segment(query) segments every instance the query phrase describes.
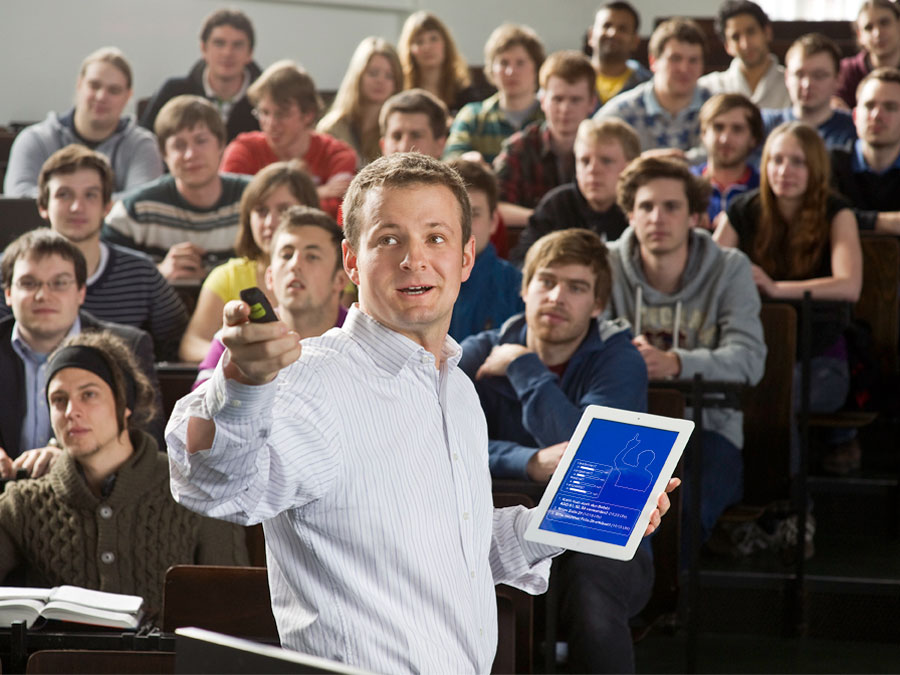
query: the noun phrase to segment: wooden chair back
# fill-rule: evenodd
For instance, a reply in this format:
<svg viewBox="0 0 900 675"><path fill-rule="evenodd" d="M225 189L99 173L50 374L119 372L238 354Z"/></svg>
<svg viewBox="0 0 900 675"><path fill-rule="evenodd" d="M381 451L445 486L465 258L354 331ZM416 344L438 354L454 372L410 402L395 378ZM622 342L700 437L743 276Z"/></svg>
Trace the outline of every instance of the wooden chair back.
<svg viewBox="0 0 900 675"><path fill-rule="evenodd" d="M898 374L898 343L900 343L900 282L900 242L895 237L868 235L861 238L863 257L863 284L860 298L854 308L854 317L868 324L871 329L877 360L884 374L893 375Z"/></svg>

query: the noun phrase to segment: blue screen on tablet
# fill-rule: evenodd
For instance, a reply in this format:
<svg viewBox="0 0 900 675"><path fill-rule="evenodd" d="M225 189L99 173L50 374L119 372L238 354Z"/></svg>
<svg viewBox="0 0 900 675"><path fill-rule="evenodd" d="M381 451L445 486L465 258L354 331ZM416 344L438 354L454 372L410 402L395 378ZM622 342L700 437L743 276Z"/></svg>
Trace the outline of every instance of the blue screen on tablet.
<svg viewBox="0 0 900 675"><path fill-rule="evenodd" d="M591 423L572 460L539 529L612 544L624 546L678 437L678 432L595 418Z"/></svg>

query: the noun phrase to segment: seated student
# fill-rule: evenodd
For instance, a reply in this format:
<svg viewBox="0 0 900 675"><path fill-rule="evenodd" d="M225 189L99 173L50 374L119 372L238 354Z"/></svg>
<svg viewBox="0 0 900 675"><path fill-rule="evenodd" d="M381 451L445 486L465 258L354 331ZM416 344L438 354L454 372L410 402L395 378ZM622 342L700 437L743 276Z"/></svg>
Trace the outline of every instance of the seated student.
<svg viewBox="0 0 900 675"><path fill-rule="evenodd" d="M829 38L816 32L799 37L792 43L785 55L786 72L785 77L792 104L789 108L762 110L765 137L781 123L795 120L803 122L818 130L828 149L840 148L849 150L856 138L856 133L851 115L846 111L832 108L832 102L837 88L841 49Z"/></svg>
<svg viewBox="0 0 900 675"><path fill-rule="evenodd" d="M706 163L691 168L694 173L707 179L712 187L707 221L700 224L708 229L714 231L716 220L735 197L759 186L759 174L749 160L763 138L763 125L759 109L743 94L716 94L702 106L700 113L701 137L707 156Z"/></svg>
<svg viewBox="0 0 900 675"><path fill-rule="evenodd" d="M645 362L651 380L675 378L689 381L698 373L707 379L756 384L764 373L766 350L760 318L760 301L747 256L733 249L720 249L707 232L695 227L707 209L709 186L675 158L643 157L631 163L619 177L618 204L629 217L630 227L609 247L614 283L609 307L610 315L627 319L636 328L634 342ZM743 421L740 409L708 408L703 412L701 511L701 543L707 540L719 516L727 507L739 501L743 493ZM692 486L686 481L683 502L683 524L689 524Z"/></svg>
<svg viewBox="0 0 900 675"><path fill-rule="evenodd" d="M269 296L274 298L278 316L300 339L321 335L331 328L342 326L348 311L340 304L341 293L348 282L343 266L341 248L343 234L334 219L318 209L306 206L291 206L284 212L277 227L271 237L271 261L265 272L265 288ZM209 351L198 367L198 375L194 387L210 378L226 348L217 336L212 342Z"/></svg>
<svg viewBox="0 0 900 675"><path fill-rule="evenodd" d="M318 201L315 186L297 160L289 162L277 162L266 167L255 176L245 190L241 199L239 229L233 246L238 256L213 269L205 280L198 296L194 312L181 340L179 354L182 361L199 362L206 355L215 334L222 326L222 312L227 301L239 299L239 291L253 285L265 290L264 276L269 259L271 237L282 216L290 207L299 205L318 206ZM277 307L277 299L269 293L268 298Z"/></svg>
<svg viewBox="0 0 900 675"><path fill-rule="evenodd" d="M575 182L558 186L546 194L538 204L509 259L520 265L533 243L552 231L576 227L588 229L599 235L604 242L617 239L628 225L625 216L616 203L616 186L619 175L626 165L640 154L640 140L632 128L622 121L613 118L600 121L585 119L579 125L574 146L575 162Z"/></svg>
<svg viewBox="0 0 900 675"><path fill-rule="evenodd" d="M476 98L476 92L472 86L467 63L457 48L450 31L440 19L430 12L419 11L410 15L404 23L398 42L398 50L404 78L403 89L421 88L439 98L450 111L456 111Z"/></svg>
<svg viewBox="0 0 900 675"><path fill-rule="evenodd" d="M537 98L537 76L545 58L544 48L537 34L530 27L504 23L493 31L485 44L484 57L484 72L488 82L497 87L498 92L483 101L470 103L461 108L452 123L445 153L446 158L463 157L474 161L483 160L491 165L499 153L504 140L529 124L544 120L544 115Z"/></svg>
<svg viewBox="0 0 900 675"><path fill-rule="evenodd" d="M381 156L379 117L381 109L386 100L402 88L402 72L397 52L391 44L379 37L367 37L362 40L356 49L329 111L316 126L317 132L329 135L350 145L359 157L359 168Z"/></svg>
<svg viewBox="0 0 900 675"><path fill-rule="evenodd" d="M552 233L538 240L526 256L522 288L526 311L498 328L466 338L459 366L472 378L487 420L489 461L492 477L548 482L586 406L594 404L645 412L647 403L647 370L624 322L598 319L609 298L612 279L606 247L596 234L579 228ZM649 547L642 545L633 561L622 562L576 553L564 554L553 574L563 580L561 607L569 646L569 667L572 672L634 672L634 658L628 620L642 609L652 589L653 571Z"/></svg>
<svg viewBox="0 0 900 675"><path fill-rule="evenodd" d="M47 357L66 337L93 330L108 330L120 336L137 359L145 375L156 387L156 379L151 338L144 331L99 320L82 309L87 272L84 256L74 244L57 233L42 228L23 234L6 247L0 268L5 299L13 314L0 321L0 369L3 385L0 389L0 478L12 478L18 468L24 468L33 478L44 474L60 453L58 439L54 437L44 394ZM150 430L161 438L164 421L157 418Z"/></svg>
<svg viewBox="0 0 900 675"><path fill-rule="evenodd" d="M157 116L167 102L179 95L192 95L204 97L216 108L226 129L226 142L230 141L240 133L259 129L258 122L252 113L252 106L246 95L248 87L260 74L260 68L253 60L253 51L255 44L254 28L249 18L241 10L229 9L219 9L211 13L204 21L200 34L201 59L196 62L186 76L168 78L151 98L140 120L141 126L154 130Z"/></svg>
<svg viewBox="0 0 900 675"><path fill-rule="evenodd" d="M895 114L900 108L900 70L893 68L878 68L867 75L860 83L856 97L857 105L853 113L858 137L852 150L831 150L833 188L850 200L860 229L900 235L900 115Z"/></svg>
<svg viewBox="0 0 900 675"><path fill-rule="evenodd" d="M104 156L81 145L70 145L54 153L45 163L40 172L38 206L40 214L50 222L50 227L76 245L87 262L87 289L83 308L102 320L138 327L149 333L153 339L155 357L157 361L175 360L179 342L188 318L184 305L173 289L160 274L154 263L145 256L118 245L103 243L100 237L104 216L110 211L113 174ZM8 313L7 307L0 307L0 316Z"/></svg>
<svg viewBox="0 0 900 675"><path fill-rule="evenodd" d="M357 155L349 145L330 136L313 132L315 121L320 112L321 102L312 79L304 69L291 61L283 60L270 65L248 90L247 95L254 106L262 131L241 133L226 147L221 169L226 172L254 175L262 168L277 161L303 160L306 170L314 180L322 209L335 217L342 197L357 167Z"/></svg>
<svg viewBox="0 0 900 675"><path fill-rule="evenodd" d="M524 308L521 297L521 273L513 265L497 256L496 250L490 239L496 230L499 221L497 184L494 176L482 163L456 159L447 163L461 175L466 186L472 211L472 234L475 238L475 261L469 278L461 284L459 294L455 303L448 333L458 342L475 333L498 327L511 316L520 312Z"/></svg>
<svg viewBox="0 0 900 675"><path fill-rule="evenodd" d="M708 73L700 78L699 84L713 94L741 94L761 108L783 108L791 103L785 83L784 70L771 50L773 35L772 27L768 16L758 4L749 0L725 0L719 8L715 23L716 30L732 62L726 71Z"/></svg>
<svg viewBox="0 0 900 675"><path fill-rule="evenodd" d="M104 155L111 162L115 177L114 191L116 199L125 191L155 179L163 173L163 165L158 146L152 133L139 127L133 118L121 115L132 94L132 73L130 65L121 51L113 47L104 47L88 55L82 63L76 85L74 108L62 115L51 111L44 121L27 127L17 135L11 146L3 192L8 197L37 197L39 192L38 179L43 164L53 153L70 144L82 144Z"/></svg>
<svg viewBox="0 0 900 675"><path fill-rule="evenodd" d="M855 21L853 25L857 41L861 49L857 54L842 59L840 63L840 74L836 95L849 110L857 106L856 95L859 83L872 70L883 67L900 68L900 8L891 0L864 0L861 4Z"/></svg>
<svg viewBox="0 0 900 675"><path fill-rule="evenodd" d="M384 156L405 152L417 152L437 159L441 158L447 138L447 124L448 114L446 106L436 97L423 89L412 89L403 91L389 98L382 107L379 119L381 138L380 144Z"/></svg>
<svg viewBox="0 0 900 675"><path fill-rule="evenodd" d="M207 263L217 264L233 254L233 243L238 227L238 210L241 196L250 179L245 176L218 173L225 144L225 128L215 107L205 99L197 96L185 95L173 98L163 107L156 119L155 131L170 173L127 194L114 205L107 218L102 234L104 240L144 252L156 260L161 274L169 281L184 279L203 279L208 272Z"/></svg>
<svg viewBox="0 0 900 675"><path fill-rule="evenodd" d="M48 475L38 479L11 482L0 497L0 580L23 563L28 586L76 585L98 590L143 596L147 613L153 618L161 609L165 571L174 564L249 564L242 527L202 517L175 503L170 490L168 461L153 438L138 428L155 413L154 388L137 366L127 345L110 333L84 333L68 338L46 362L46 386L41 392L49 406L52 428L63 451Z"/></svg>
<svg viewBox="0 0 900 675"><path fill-rule="evenodd" d="M740 247L754 263L753 278L762 296L776 299L800 299L807 290L815 299L857 302L862 287L862 256L857 223L850 204L831 190L829 184L829 159L823 142L812 128L800 122L790 122L777 127L770 135L763 150L760 188L741 196L733 202L715 234L716 242L725 247ZM843 324L830 319L813 320L812 341L810 406L811 412L831 412L843 407L849 387L846 341L843 336ZM831 448L823 463L843 473L859 467L861 452L855 437L855 429L835 431L830 437Z"/></svg>
<svg viewBox="0 0 900 675"><path fill-rule="evenodd" d="M545 122L532 124L504 141L501 152L493 162L500 190L501 210L504 220L508 225L525 224L539 201L551 188L574 181L575 165L573 149L578 126L596 106L593 67L584 55L571 50L552 53L540 68L541 107L547 117Z"/></svg>
<svg viewBox="0 0 900 675"><path fill-rule="evenodd" d="M623 0L609 0L602 5L595 15L593 24L589 30L588 40L591 50L591 61L596 73L596 89L598 102L601 106L620 93L627 91L650 79L652 73L637 61L631 58L640 41L639 29L640 25L640 15L633 5Z"/></svg>

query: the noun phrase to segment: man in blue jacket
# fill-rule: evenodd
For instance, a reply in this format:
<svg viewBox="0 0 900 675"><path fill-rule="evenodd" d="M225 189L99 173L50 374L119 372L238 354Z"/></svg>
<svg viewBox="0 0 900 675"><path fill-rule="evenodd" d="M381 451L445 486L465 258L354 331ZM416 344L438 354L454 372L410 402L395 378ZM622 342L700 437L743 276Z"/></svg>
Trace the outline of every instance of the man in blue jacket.
<svg viewBox="0 0 900 675"><path fill-rule="evenodd" d="M522 291L526 314L512 317L500 328L466 338L460 367L473 379L488 423L490 466L493 477L548 482L587 404L597 404L645 412L647 401L647 370L625 323L598 319L608 302L612 280L606 247L598 235L585 229L567 229L544 236L531 247L524 262ZM634 660L628 620L642 609L652 589L653 571L649 547L644 545L632 561L624 562L570 552L560 558L555 576L562 579L561 621L568 633L569 665L572 672L634 672Z"/></svg>

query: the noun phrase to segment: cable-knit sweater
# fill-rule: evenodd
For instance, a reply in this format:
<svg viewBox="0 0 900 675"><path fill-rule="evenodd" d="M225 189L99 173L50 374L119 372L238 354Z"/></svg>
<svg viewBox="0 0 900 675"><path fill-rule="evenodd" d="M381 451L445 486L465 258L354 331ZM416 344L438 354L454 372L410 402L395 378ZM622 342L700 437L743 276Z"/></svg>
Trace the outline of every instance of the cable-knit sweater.
<svg viewBox="0 0 900 675"><path fill-rule="evenodd" d="M27 584L41 586L71 584L99 590L140 595L145 599L145 611L152 616L161 610L164 576L168 567L177 564L249 564L242 527L198 515L177 504L170 494L167 455L158 452L155 441L142 431L130 431L135 453L119 468L111 494L100 499L91 492L74 459L64 451L48 474L39 479L10 482L0 497L0 582L15 567L25 563Z"/></svg>

